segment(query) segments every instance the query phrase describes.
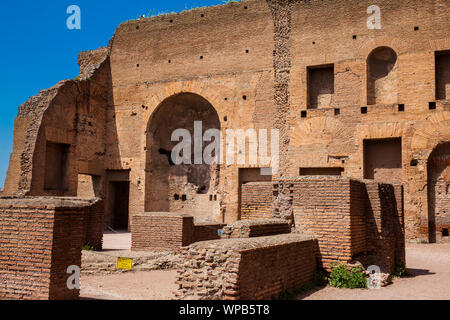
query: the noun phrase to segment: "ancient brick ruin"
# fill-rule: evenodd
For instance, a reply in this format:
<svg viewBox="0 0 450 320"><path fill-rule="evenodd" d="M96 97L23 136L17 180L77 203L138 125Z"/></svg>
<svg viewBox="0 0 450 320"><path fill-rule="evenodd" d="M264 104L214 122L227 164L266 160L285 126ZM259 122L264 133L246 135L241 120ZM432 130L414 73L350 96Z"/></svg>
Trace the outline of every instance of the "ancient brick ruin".
<svg viewBox="0 0 450 320"><path fill-rule="evenodd" d="M81 246L88 244L101 250L103 228L132 230L133 250L182 249L188 264L180 270L178 298L266 298L310 280L316 267L328 268L337 261L379 265L386 274L391 272L396 259L405 261L405 240L437 242L448 238L450 208L450 3L445 0L428 0L411 2L377 1L382 13L381 29L367 29L369 1L319 0L247 0L219 6L121 23L107 47L79 54L80 75L41 92L19 107L14 127L14 145L0 206L0 298L77 298L77 292L68 293L62 281L68 265L78 264ZM177 143L170 138L174 130L182 128L193 134L196 121L202 121L202 135L210 130L279 129L279 171L270 176L260 174L263 166L235 164L174 164L170 153ZM230 271L219 283L210 277L201 281L190 276L196 267L215 278L217 267ZM246 279L261 272L271 273L271 287L258 278L251 284ZM215 264L213 256L224 252L226 257ZM21 259L10 258L20 247ZM35 279L31 288L22 279ZM265 259L274 259L274 265L266 266ZM259 219L278 219L264 224Z"/></svg>

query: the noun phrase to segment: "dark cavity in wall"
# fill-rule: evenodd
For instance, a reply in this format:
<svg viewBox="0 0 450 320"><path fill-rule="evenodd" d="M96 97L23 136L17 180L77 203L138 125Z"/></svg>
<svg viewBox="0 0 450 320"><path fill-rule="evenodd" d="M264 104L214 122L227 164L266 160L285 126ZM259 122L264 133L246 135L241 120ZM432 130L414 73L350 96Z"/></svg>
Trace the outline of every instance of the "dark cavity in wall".
<svg viewBox="0 0 450 320"><path fill-rule="evenodd" d="M439 51L435 53L436 69L436 99L441 100L450 99L450 49L445 51Z"/></svg>
<svg viewBox="0 0 450 320"><path fill-rule="evenodd" d="M307 71L308 85L308 109L326 108L330 107L332 103L332 99L334 94L334 65L322 65L320 66L308 67Z"/></svg>
<svg viewBox="0 0 450 320"><path fill-rule="evenodd" d="M395 138L391 139L382 139L364 140L364 179L371 179L382 182L394 183L398 183L402 182L402 145L401 138Z"/></svg>
<svg viewBox="0 0 450 320"><path fill-rule="evenodd" d="M342 176L344 169L340 167L329 167L327 168L300 168L300 176L314 176L318 175L318 176L322 175L329 176Z"/></svg>
<svg viewBox="0 0 450 320"><path fill-rule="evenodd" d="M68 186L69 154L70 149L70 145L47 142L46 147L45 174L45 190L59 191L63 191L67 190Z"/></svg>

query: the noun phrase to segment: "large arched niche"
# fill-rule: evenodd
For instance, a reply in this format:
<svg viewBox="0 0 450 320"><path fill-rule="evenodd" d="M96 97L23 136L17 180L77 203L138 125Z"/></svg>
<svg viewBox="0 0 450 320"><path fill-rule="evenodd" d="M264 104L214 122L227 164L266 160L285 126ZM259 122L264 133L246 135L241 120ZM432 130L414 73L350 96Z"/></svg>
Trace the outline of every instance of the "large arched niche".
<svg viewBox="0 0 450 320"><path fill-rule="evenodd" d="M197 94L191 93L180 93L167 98L156 108L149 121L146 134L146 177L145 208L146 212L180 212L193 215L197 221L220 221L220 209L217 191L219 180L219 166L215 164L194 164L192 155L192 164L174 165L171 155L172 149L180 142L171 140L172 134L176 129L187 129L190 133L192 138L192 154L194 151L194 121L202 121L202 134L211 129L220 129L220 120L215 108L204 98ZM206 146L212 142L203 142L202 151Z"/></svg>
<svg viewBox="0 0 450 320"><path fill-rule="evenodd" d="M398 64L398 57L396 52L392 48L385 46L374 49L368 56L367 61L367 105L384 104L393 104L398 102L398 76L397 72Z"/></svg>
<svg viewBox="0 0 450 320"><path fill-rule="evenodd" d="M434 149L429 158L427 167L428 173L428 209L429 231L430 242L436 242L436 236L448 236L448 230L450 227L450 142L446 142L440 144Z"/></svg>

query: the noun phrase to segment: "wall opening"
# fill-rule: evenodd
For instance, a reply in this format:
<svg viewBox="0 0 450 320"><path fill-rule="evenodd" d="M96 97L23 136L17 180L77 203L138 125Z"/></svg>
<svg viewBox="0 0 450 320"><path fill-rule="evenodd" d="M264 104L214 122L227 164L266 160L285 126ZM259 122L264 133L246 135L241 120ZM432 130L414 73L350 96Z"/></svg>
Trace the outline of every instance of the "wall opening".
<svg viewBox="0 0 450 320"><path fill-rule="evenodd" d="M439 145L434 149L429 158L427 167L428 179L428 222L430 243L436 242L437 232L442 232L446 229L450 228L450 141Z"/></svg>
<svg viewBox="0 0 450 320"><path fill-rule="evenodd" d="M203 160L201 164L195 164L194 122L201 122L201 133L197 126L197 131L203 136L208 129L220 129L220 122L219 117L213 106L205 99L197 94L189 93L181 93L168 98L159 105L151 117L148 125L147 136L145 210L149 212L181 212L192 215L199 221L215 221L220 219L220 208L218 204L209 201L209 195L217 193L219 177L219 165L214 163L208 164ZM173 132L180 129L187 130L191 138L191 154L186 156L190 158L191 164L184 164L176 165L172 158L172 149L182 141L171 141ZM197 143L203 152L215 140L211 141L201 141Z"/></svg>
<svg viewBox="0 0 450 320"><path fill-rule="evenodd" d="M450 100L450 50L445 51L441 51L435 52L435 57L436 79L436 100Z"/></svg>
<svg viewBox="0 0 450 320"><path fill-rule="evenodd" d="M45 190L58 191L66 191L68 188L68 179L69 159L70 145L57 143L47 142L46 147L45 170L45 177L44 186Z"/></svg>
<svg viewBox="0 0 450 320"><path fill-rule="evenodd" d="M123 181L114 181L109 183L112 197L113 195L112 202L113 203L112 210L112 226L114 230L129 230L129 191L130 183Z"/></svg>
<svg viewBox="0 0 450 320"><path fill-rule="evenodd" d="M323 168L300 168L300 176L312 176L316 175L335 176L342 176L343 172L344 172L344 168L338 167L325 167Z"/></svg>
<svg viewBox="0 0 450 320"><path fill-rule="evenodd" d="M443 228L442 231L442 236L445 237L449 237L449 229L447 228Z"/></svg>
<svg viewBox="0 0 450 320"><path fill-rule="evenodd" d="M401 138L395 138L391 139L373 139L364 141L364 179L370 179L382 182L395 183L402 183L402 142Z"/></svg>
<svg viewBox="0 0 450 320"><path fill-rule="evenodd" d="M378 47L369 54L367 61L367 105L384 104L393 104L397 103L398 97L398 77L397 73L398 65L398 58L395 51L388 47Z"/></svg>
<svg viewBox="0 0 450 320"><path fill-rule="evenodd" d="M307 67L308 109L329 108L333 104L334 86L334 65L320 65L322 66Z"/></svg>
<svg viewBox="0 0 450 320"><path fill-rule="evenodd" d="M105 213L106 211L105 224L110 228L117 230L130 230L129 221L130 221L129 212L130 182L129 174L130 176L130 170L107 170L106 174L107 184L106 182L107 189L106 204Z"/></svg>

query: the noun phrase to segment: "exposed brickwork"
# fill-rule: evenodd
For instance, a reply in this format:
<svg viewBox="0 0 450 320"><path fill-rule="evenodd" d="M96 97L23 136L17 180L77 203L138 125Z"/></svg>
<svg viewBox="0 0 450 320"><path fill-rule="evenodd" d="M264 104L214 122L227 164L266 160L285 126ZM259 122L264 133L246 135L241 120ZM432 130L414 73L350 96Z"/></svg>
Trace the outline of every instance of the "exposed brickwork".
<svg viewBox="0 0 450 320"><path fill-rule="evenodd" d="M203 223L194 224L194 217L189 215L177 213L156 212L142 213L136 215L132 229L132 251L162 250L178 250L195 242L220 239L218 231L224 227L224 224L203 222Z"/></svg>
<svg viewBox="0 0 450 320"><path fill-rule="evenodd" d="M226 225L222 224L200 223L195 223L194 228L194 242L205 241L219 239L221 238L219 234L219 230L224 229L222 228Z"/></svg>
<svg viewBox="0 0 450 320"><path fill-rule="evenodd" d="M226 239L235 238L245 238L260 237L276 235L282 234L286 234L291 232L290 224L286 220L276 219L265 219L263 220L242 220L231 224L224 227L223 230L222 238Z"/></svg>
<svg viewBox="0 0 450 320"><path fill-rule="evenodd" d="M394 218L396 222L394 225L394 230L396 241L396 248L395 253L396 259L405 263L406 264L405 232L404 211L404 187L398 184L394 184L394 193L396 204L396 209L394 213Z"/></svg>
<svg viewBox="0 0 450 320"><path fill-rule="evenodd" d="M82 201L46 199L0 199L0 299L64 300L69 299L78 299L80 290L68 290L67 285L67 268L72 265L81 267L81 248L83 244L83 221L87 203Z"/></svg>
<svg viewBox="0 0 450 320"><path fill-rule="evenodd" d="M349 178L316 176L317 177L304 177L293 179L279 179L274 182L275 189L286 188L285 193L290 194L295 223L295 232L304 233L310 233L317 238L316 254L320 265L329 271L332 263L339 261L347 263L357 259L367 265L374 264L378 265L387 273L391 273L396 258L405 262L405 243L403 213L403 187L399 185L380 184L371 180L357 181ZM274 210L275 215L279 214L279 210Z"/></svg>
<svg viewBox="0 0 450 320"><path fill-rule="evenodd" d="M104 205L103 201L99 200L93 200L94 202L91 206L86 208L85 214L84 227L84 241L83 245L88 245L93 247L97 250L101 250L103 244L104 222Z"/></svg>
<svg viewBox="0 0 450 320"><path fill-rule="evenodd" d="M366 187L368 198L366 205L366 251L365 264L374 264L380 267L382 272L391 274L394 270L397 247L404 247L404 239L401 238L402 234L396 234L396 230L401 230L401 226L398 220L397 208L394 187L391 185L381 184L374 182L367 182ZM404 260L404 253L399 258Z"/></svg>
<svg viewBox="0 0 450 320"><path fill-rule="evenodd" d="M317 256L323 267L329 269L332 262L340 261L346 262L365 250L364 206L363 184L354 180L338 177L322 177L318 176L301 178L294 180L279 180L277 184L289 185L293 201L292 205L294 215L296 232L304 232L313 233L318 241Z"/></svg>
<svg viewBox="0 0 450 320"><path fill-rule="evenodd" d="M270 299L289 289L298 287L312 280L315 269L314 246L314 241L303 236L290 234L277 236L241 239L232 239L197 243L183 249L182 253L184 262L180 267L178 280L179 288L174 294L176 299L194 299L253 300Z"/></svg>
<svg viewBox="0 0 450 320"><path fill-rule="evenodd" d="M155 151L154 129L164 123L174 127L192 129L191 116L202 101L208 104L207 113L199 113L200 120L223 131L227 129L280 129L280 177L297 176L301 167L306 173L312 169L342 171L342 175L356 179L373 178L384 183L409 183L404 191L405 233L408 239L434 239L436 231L445 231L449 216L443 211L447 202L429 189L442 190L446 185L441 177L430 185L426 168L430 155L438 145L450 141L449 65L449 1L433 0L399 2L379 0L383 27L379 30L368 29L365 23L370 0L350 4L343 0L300 1L296 0L245 0L224 5L126 22L119 25L108 47L79 54L80 81L65 81L29 100L20 107L15 123L14 145L5 186L5 195L76 196L77 176L81 174L94 175L100 179L100 196L107 203L116 196L106 188L105 170L129 170L129 212L131 219L139 212L162 210L188 213L202 220L231 223L240 218L240 190L239 171L242 165L223 165L185 169L169 168L167 156L170 145ZM68 155L67 190L49 190L45 186L46 147L48 142L67 145ZM397 140L395 156L387 163L377 157L378 150L388 150L387 140ZM186 113L166 112L173 105L182 105ZM196 97L195 101L174 99L181 94ZM366 154L363 145L382 144ZM249 212L252 219L255 212L252 206Z"/></svg>
<svg viewBox="0 0 450 320"><path fill-rule="evenodd" d="M194 228L193 217L188 215L183 214L167 213L162 212L158 213L142 213L135 216L134 224L132 226L132 251L159 250L166 250L170 249L177 250L182 247L190 245L193 241L194 233Z"/></svg>
<svg viewBox="0 0 450 320"><path fill-rule="evenodd" d="M241 200L241 220L251 219L271 218L273 209L273 182L249 182L251 183L246 183L241 186L241 193L242 191Z"/></svg>

